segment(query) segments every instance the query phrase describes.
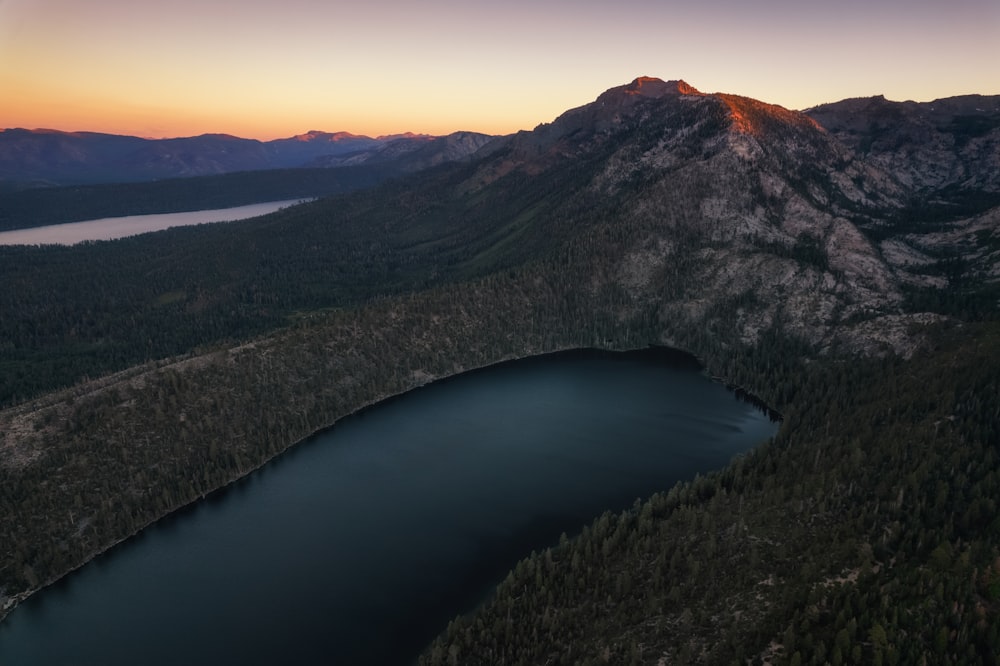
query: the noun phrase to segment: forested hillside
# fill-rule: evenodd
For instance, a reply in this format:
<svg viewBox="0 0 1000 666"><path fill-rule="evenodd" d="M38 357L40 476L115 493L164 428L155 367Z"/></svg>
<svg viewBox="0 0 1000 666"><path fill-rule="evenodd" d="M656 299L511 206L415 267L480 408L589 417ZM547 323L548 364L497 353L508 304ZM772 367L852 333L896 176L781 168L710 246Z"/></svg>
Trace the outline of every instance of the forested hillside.
<svg viewBox="0 0 1000 666"><path fill-rule="evenodd" d="M235 225L207 225L76 247L0 247L0 401L0 544L0 604L4 609L151 522L254 469L296 442L367 404L441 377L503 360L573 347L625 349L665 343L697 354L711 373L762 398L786 417L778 438L719 472L681 485L617 515L597 518L582 534L525 559L480 610L454 622L421 658L427 663L791 663L996 663L1000 630L1000 532L995 505L998 488L1000 211L973 188L958 192L968 207L920 207L935 196L860 153L804 115L740 97L702 94L683 83L639 79L532 131L514 135L469 163L453 164Z"/></svg>
<svg viewBox="0 0 1000 666"><path fill-rule="evenodd" d="M222 175L170 179L144 183L121 183L18 189L0 192L0 230L17 229L103 218L225 208L255 203L327 196L369 187L397 173L390 166L372 167L361 166L332 169L291 169L234 173Z"/></svg>
<svg viewBox="0 0 1000 666"><path fill-rule="evenodd" d="M939 347L912 360L838 361L801 366L783 384L790 397L779 437L721 471L674 487L618 515L604 514L577 536L520 562L484 607L455 621L421 658L421 664L598 664L713 663L836 664L997 663L1000 646L1000 520L996 511L1000 482L999 327L993 325L936 331ZM764 371L753 374L765 380L765 395L773 396L781 378Z"/></svg>
<svg viewBox="0 0 1000 666"><path fill-rule="evenodd" d="M433 170L414 180L387 184L349 196L331 197L236 225L218 224L170 229L155 235L61 247L0 246L0 282L10 287L0 292L0 368L0 404L9 404L90 376L95 376L149 360L185 353L201 345L244 339L294 323L304 312L322 308L356 306L372 299L480 276L546 256L555 246L575 236L574 223L589 224L607 215L608 199L598 208L595 197L579 190L594 168L583 164L552 179L535 182L513 173L477 197L455 193L474 171L464 165ZM579 239L592 250L596 242Z"/></svg>

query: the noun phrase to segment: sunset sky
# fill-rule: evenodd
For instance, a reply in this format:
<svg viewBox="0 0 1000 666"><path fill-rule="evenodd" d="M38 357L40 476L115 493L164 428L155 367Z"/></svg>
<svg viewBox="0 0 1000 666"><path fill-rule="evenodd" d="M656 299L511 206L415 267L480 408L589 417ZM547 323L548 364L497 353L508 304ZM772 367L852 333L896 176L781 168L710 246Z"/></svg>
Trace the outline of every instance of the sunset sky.
<svg viewBox="0 0 1000 666"><path fill-rule="evenodd" d="M187 136L216 131L264 140L317 130L376 135L408 131L437 134L463 129L497 134L529 129L640 75L684 80L702 91L737 93L796 109L845 98L883 94L890 99L924 101L965 93L1000 94L1000 2L996 0L700 0L693 2L641 0L453 0L337 2L319 0L0 0L0 126L99 131L151 137Z"/></svg>

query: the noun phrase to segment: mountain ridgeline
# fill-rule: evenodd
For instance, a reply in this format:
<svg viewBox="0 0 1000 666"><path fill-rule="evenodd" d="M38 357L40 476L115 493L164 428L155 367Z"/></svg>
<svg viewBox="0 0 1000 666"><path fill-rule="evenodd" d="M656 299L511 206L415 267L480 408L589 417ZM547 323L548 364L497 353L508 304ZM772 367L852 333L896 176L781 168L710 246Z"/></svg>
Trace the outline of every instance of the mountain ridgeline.
<svg viewBox="0 0 1000 666"><path fill-rule="evenodd" d="M602 516L579 537L526 558L481 609L455 621L421 658L424 663L729 663L746 659L779 663L995 663L1000 646L1000 525L997 521L1000 370L1000 185L995 157L1000 153L1000 98L971 96L922 104L853 99L800 113L734 95L702 93L684 82L639 78L530 131L483 141L454 136L448 159L413 158L416 166L265 217L67 247L0 247L0 401L0 542L12 544L0 565L0 605L6 608L158 518L252 470L301 439L366 404L465 369L569 347L632 348L662 343L693 351L712 372L764 399L786 417L777 439L718 473L677 486L618 516ZM321 161L331 173L357 163L333 155Z"/></svg>
<svg viewBox="0 0 1000 666"><path fill-rule="evenodd" d="M153 139L88 132L65 132L53 130L30 130L17 128L0 131L0 182L12 187L149 181L159 179L215 175L232 172L376 163L399 161L405 170L413 170L463 156L476 150L493 137L473 132L459 132L443 137L409 134L382 136L375 138L342 132L333 133L314 131L288 138L264 141L219 134L167 139Z"/></svg>

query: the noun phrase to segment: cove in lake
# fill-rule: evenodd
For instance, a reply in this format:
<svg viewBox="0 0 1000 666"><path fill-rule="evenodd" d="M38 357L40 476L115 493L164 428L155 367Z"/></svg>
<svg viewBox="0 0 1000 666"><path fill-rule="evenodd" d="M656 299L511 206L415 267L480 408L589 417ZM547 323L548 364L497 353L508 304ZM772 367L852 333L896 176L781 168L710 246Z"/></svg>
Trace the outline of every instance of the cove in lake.
<svg viewBox="0 0 1000 666"><path fill-rule="evenodd" d="M0 245L35 245L48 244L71 245L85 241L110 240L174 227L228 221L236 221L268 214L289 206L299 204L308 199L260 203L230 208L170 213L114 217L0 232Z"/></svg>
<svg viewBox="0 0 1000 666"><path fill-rule="evenodd" d="M346 418L231 487L164 520L21 604L0 627L0 663L6 666L176 664L401 664L410 662L451 618L481 602L522 556L556 543L561 532L575 533L605 510L618 511L681 480L718 467L774 434L776 427L765 414L687 364L668 361L661 353L570 352L507 363L428 385Z"/></svg>

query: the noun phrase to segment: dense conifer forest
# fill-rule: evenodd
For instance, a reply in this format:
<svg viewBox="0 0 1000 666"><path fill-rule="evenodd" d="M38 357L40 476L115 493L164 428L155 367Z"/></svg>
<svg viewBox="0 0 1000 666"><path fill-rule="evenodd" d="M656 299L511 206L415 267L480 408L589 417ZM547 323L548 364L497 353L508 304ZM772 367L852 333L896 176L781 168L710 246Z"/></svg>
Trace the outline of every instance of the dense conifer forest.
<svg viewBox="0 0 1000 666"><path fill-rule="evenodd" d="M421 664L656 663L716 663L837 664L996 663L1000 648L1000 520L997 513L1000 412L996 399L1000 369L1000 328L991 324L935 332L936 348L911 361L830 362L797 368L793 376L768 375L763 391L775 400L778 386L785 388L785 420L777 438L723 470L679 485L617 515L603 514L572 540L565 540L520 562L484 607L454 621L421 658Z"/></svg>
<svg viewBox="0 0 1000 666"><path fill-rule="evenodd" d="M890 198L848 199L838 211L858 222L815 213L817 202L834 200L841 182L814 164L773 185L792 154L772 147L753 160L731 150L725 113L705 96L684 103L675 127L629 123L602 133L572 126L552 142L545 137L570 121L515 138L507 148L468 164L454 164L240 223L208 225L74 247L0 247L0 607L4 610L156 520L248 473L297 442L366 405L442 377L518 357L582 347L622 350L663 344L690 351L716 376L761 399L785 417L777 437L722 470L679 484L614 515L605 514L548 549L527 555L480 608L456 619L419 659L424 664L565 663L996 664L1000 653L1000 322L995 275L996 228L983 223L968 233L963 211L935 211L933 222L886 211ZM876 263L905 241L916 246L931 223L960 240L926 244L908 273ZM811 158L826 139L802 126L782 136ZM671 141L656 169L631 167ZM839 174L850 160L837 156L829 173ZM792 216L805 230L777 230Z"/></svg>

